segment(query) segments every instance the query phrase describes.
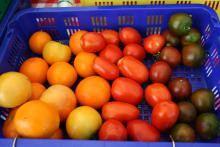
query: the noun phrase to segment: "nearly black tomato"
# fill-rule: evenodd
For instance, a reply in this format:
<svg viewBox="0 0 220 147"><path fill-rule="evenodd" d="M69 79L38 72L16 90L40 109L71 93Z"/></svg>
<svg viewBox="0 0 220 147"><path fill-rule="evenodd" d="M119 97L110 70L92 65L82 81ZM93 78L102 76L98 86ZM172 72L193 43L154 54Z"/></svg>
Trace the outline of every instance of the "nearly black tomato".
<svg viewBox="0 0 220 147"><path fill-rule="evenodd" d="M178 106L180 110L179 120L180 122L189 123L193 122L196 118L197 114L197 113L196 109L192 103L183 101L181 102L180 103L179 101Z"/></svg>
<svg viewBox="0 0 220 147"><path fill-rule="evenodd" d="M183 77L178 77L174 79L173 79L169 82L168 87L172 95L175 99L181 101L179 100L184 100L188 99L190 95L192 92L192 87L188 79L187 79Z"/></svg>
<svg viewBox="0 0 220 147"><path fill-rule="evenodd" d="M166 46L178 46L180 42L179 38L171 33L171 31L167 30L165 30L162 34L162 35L165 39L166 43Z"/></svg>

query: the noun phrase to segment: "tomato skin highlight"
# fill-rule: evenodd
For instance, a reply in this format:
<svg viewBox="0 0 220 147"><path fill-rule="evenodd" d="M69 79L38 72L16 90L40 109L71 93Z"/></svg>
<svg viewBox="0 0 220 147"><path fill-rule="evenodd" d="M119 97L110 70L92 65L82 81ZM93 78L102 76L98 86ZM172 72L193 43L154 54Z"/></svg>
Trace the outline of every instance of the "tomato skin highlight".
<svg viewBox="0 0 220 147"><path fill-rule="evenodd" d="M115 63L114 64L118 62L118 61L123 55L123 54L119 47L113 44L110 44L108 45L101 51L99 55L100 57L105 59L111 62L111 63Z"/></svg>
<svg viewBox="0 0 220 147"><path fill-rule="evenodd" d="M122 75L126 77L134 80L138 82L139 83L143 83L147 81L148 79L148 70L147 68L142 62L131 56L125 56L118 61L118 66L120 71Z"/></svg>
<svg viewBox="0 0 220 147"><path fill-rule="evenodd" d="M130 27L126 27L122 29L119 33L119 37L122 43L125 45L132 43L136 43L138 44L140 43L142 38L141 37L140 33L134 28Z"/></svg>
<svg viewBox="0 0 220 147"><path fill-rule="evenodd" d="M104 78L108 80L113 80L119 77L119 70L117 66L104 59L103 59L100 57L96 57L95 62L94 60L93 68L96 73Z"/></svg>
<svg viewBox="0 0 220 147"><path fill-rule="evenodd" d="M81 46L84 51L94 53L94 52L98 52L105 48L106 44L104 37L100 34L96 32L88 32L84 34L81 38Z"/></svg>
<svg viewBox="0 0 220 147"><path fill-rule="evenodd" d="M165 44L165 39L161 36L163 35L155 34L153 35L151 35L145 38L144 41L144 47L147 53L151 54L155 54L159 52Z"/></svg>
<svg viewBox="0 0 220 147"><path fill-rule="evenodd" d="M102 108L102 118L105 120L111 119L115 119L124 123L134 119L136 119L138 118L140 114L140 110L135 106L131 104L126 103L122 102L114 101L112 102L107 102Z"/></svg>
<svg viewBox="0 0 220 147"><path fill-rule="evenodd" d="M179 116L179 110L178 106L174 102L168 101L163 101L165 102L158 103L153 109L151 116L152 121L152 125L157 128L157 129L161 131L165 131L173 126L176 122Z"/></svg>
<svg viewBox="0 0 220 147"><path fill-rule="evenodd" d="M135 105L136 105L141 102L141 101L143 97L143 90L140 84L133 80L128 78L121 77L119 78L118 78L112 83L111 94L114 100L129 103Z"/></svg>
<svg viewBox="0 0 220 147"><path fill-rule="evenodd" d="M132 56L139 60L143 60L146 56L145 50L141 45L137 44L133 44L135 43L126 45L123 51L124 56Z"/></svg>
<svg viewBox="0 0 220 147"><path fill-rule="evenodd" d="M155 128L149 124L145 121L144 120L140 120L136 119L137 120L132 120L127 123L127 127L128 133L131 139L135 141L151 141L151 142L155 141L159 141L160 139L160 132Z"/></svg>
<svg viewBox="0 0 220 147"><path fill-rule="evenodd" d="M114 119L110 119L106 121L105 121L101 127L99 131L99 140L111 140L120 141L127 140L128 135L127 130L123 124L119 121Z"/></svg>
<svg viewBox="0 0 220 147"><path fill-rule="evenodd" d="M119 45L119 35L117 31L111 30L105 30L101 32L101 33L105 40L107 44L112 44Z"/></svg>
<svg viewBox="0 0 220 147"><path fill-rule="evenodd" d="M172 99L171 94L168 89L164 84L158 83L154 83L149 85L145 88L145 99L148 104L153 107L157 104L164 101L171 101Z"/></svg>

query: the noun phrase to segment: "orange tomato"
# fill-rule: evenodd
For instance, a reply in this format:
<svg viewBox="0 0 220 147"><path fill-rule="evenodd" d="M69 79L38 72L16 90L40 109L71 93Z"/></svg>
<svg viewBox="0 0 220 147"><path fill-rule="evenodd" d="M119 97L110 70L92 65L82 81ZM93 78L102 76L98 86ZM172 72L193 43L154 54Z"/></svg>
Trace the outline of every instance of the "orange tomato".
<svg viewBox="0 0 220 147"><path fill-rule="evenodd" d="M69 41L69 45L72 51L72 53L76 55L82 51L83 51L83 50L80 43L81 39L81 38L87 31L82 30L80 31L79 31L75 33L71 36Z"/></svg>
<svg viewBox="0 0 220 147"><path fill-rule="evenodd" d="M79 83L76 89L76 96L80 104L83 105L89 106L97 109L102 107L105 103L109 101L110 97L110 84L104 79L98 76L92 76L84 79Z"/></svg>
<svg viewBox="0 0 220 147"><path fill-rule="evenodd" d="M32 35L29 39L29 46L32 51L37 54L42 54L43 49L46 43L52 40L51 36L46 32L41 31L37 31L39 32L36 32L33 34Z"/></svg>
<svg viewBox="0 0 220 147"><path fill-rule="evenodd" d="M45 86L39 83L32 83L32 95L30 99L28 100L35 100L40 98L42 94L46 89L47 88L43 87Z"/></svg>
<svg viewBox="0 0 220 147"><path fill-rule="evenodd" d="M76 98L74 93L73 92L70 88L63 85L54 85L50 87L49 87L42 95L40 99L41 100L49 104L54 106L58 111L60 116L60 118L62 122L65 121L69 114L76 106Z"/></svg>
<svg viewBox="0 0 220 147"><path fill-rule="evenodd" d="M77 74L73 66L68 63L64 62L57 62L53 64L49 69L47 73L47 79L49 83L49 84L53 85L58 84L66 85L66 86L70 87L74 84L77 79Z"/></svg>
<svg viewBox="0 0 220 147"><path fill-rule="evenodd" d="M15 127L13 120L16 112L17 110L17 108L13 109L12 109L9 114L3 125L2 132L4 137L7 138L13 138L18 137L20 136L16 130Z"/></svg>
<svg viewBox="0 0 220 147"><path fill-rule="evenodd" d="M50 139L63 139L64 137L63 132L59 127L52 135L51 137L50 135Z"/></svg>
<svg viewBox="0 0 220 147"><path fill-rule="evenodd" d="M46 76L48 68L48 63L47 65L46 61L41 58L37 57L33 57L28 59L21 65L19 72L20 72L27 76L31 81L32 82L40 83L44 83L46 80Z"/></svg>
<svg viewBox="0 0 220 147"><path fill-rule="evenodd" d="M96 55L94 53L80 52L75 58L74 62L74 66L78 74L82 77L88 77L94 75L95 75L95 71L93 69L94 59L95 61Z"/></svg>
<svg viewBox="0 0 220 147"><path fill-rule="evenodd" d="M16 131L24 137L33 138L47 138L51 136L59 127L60 121L59 115L56 109L52 106L42 101L38 100L34 100L26 103L19 107L16 113L13 121L15 125Z"/></svg>

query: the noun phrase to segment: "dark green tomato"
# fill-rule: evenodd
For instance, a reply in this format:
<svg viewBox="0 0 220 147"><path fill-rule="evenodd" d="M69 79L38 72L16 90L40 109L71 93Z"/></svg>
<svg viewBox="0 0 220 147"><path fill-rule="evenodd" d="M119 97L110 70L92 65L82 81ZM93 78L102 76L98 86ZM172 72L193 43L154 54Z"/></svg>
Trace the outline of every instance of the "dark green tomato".
<svg viewBox="0 0 220 147"><path fill-rule="evenodd" d="M218 135L220 124L220 123L217 117L214 113L204 113L200 115L199 115L196 120L196 125L195 127L196 131L200 138L204 140L208 140L215 139Z"/></svg>
<svg viewBox="0 0 220 147"><path fill-rule="evenodd" d="M199 89L192 93L191 97L191 101L192 103L196 108L199 112L203 113L208 112L212 112L214 109L214 94L209 90L204 88L200 88L202 89Z"/></svg>
<svg viewBox="0 0 220 147"><path fill-rule="evenodd" d="M181 54L177 49L173 47L167 47L169 46L165 47L161 50L160 54L159 59L160 60L167 62L170 66L174 68L175 67L181 63Z"/></svg>
<svg viewBox="0 0 220 147"><path fill-rule="evenodd" d="M186 35L190 32L192 24L192 20L191 16L185 13L175 13L177 14L173 14L170 19L168 23L169 29L174 35L178 36L182 36Z"/></svg>
<svg viewBox="0 0 220 147"><path fill-rule="evenodd" d="M202 63L205 57L205 52L203 48L198 44L191 44L186 46L185 46L182 51L182 61L185 66L192 67L197 67L201 66Z"/></svg>
<svg viewBox="0 0 220 147"><path fill-rule="evenodd" d="M194 142L196 138L195 132L192 127L187 124L183 123L178 123L180 124L176 124L171 130L171 136L173 137L174 141L179 142Z"/></svg>
<svg viewBox="0 0 220 147"><path fill-rule="evenodd" d="M162 34L162 35L164 38L166 42L166 46L178 46L180 41L178 37L172 34L169 30L165 30Z"/></svg>
<svg viewBox="0 0 220 147"><path fill-rule="evenodd" d="M188 45L194 43L198 43L200 41L201 35L199 31L193 28L194 29L190 29L192 30L186 35L181 38L181 42L183 46Z"/></svg>
<svg viewBox="0 0 220 147"><path fill-rule="evenodd" d="M178 77L174 79L173 79L169 82L168 87L172 95L175 99L179 101L184 100L186 100L188 97L189 99L189 97L192 92L192 87L188 79L182 77Z"/></svg>
<svg viewBox="0 0 220 147"><path fill-rule="evenodd" d="M189 102L180 102L179 101L178 106L180 110L179 120L180 122L189 123L193 122L196 118L197 114L196 108Z"/></svg>

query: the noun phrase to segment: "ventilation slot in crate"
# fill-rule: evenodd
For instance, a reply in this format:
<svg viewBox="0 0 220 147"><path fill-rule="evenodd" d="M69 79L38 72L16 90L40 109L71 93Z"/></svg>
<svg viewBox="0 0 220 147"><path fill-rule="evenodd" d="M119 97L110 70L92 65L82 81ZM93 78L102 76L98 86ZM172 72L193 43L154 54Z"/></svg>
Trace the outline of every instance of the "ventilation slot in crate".
<svg viewBox="0 0 220 147"><path fill-rule="evenodd" d="M76 32L80 31L80 29L66 29L67 34L69 37Z"/></svg>
<svg viewBox="0 0 220 147"><path fill-rule="evenodd" d="M133 1L132 0L128 1L122 1L122 5L137 5L137 1Z"/></svg>
<svg viewBox="0 0 220 147"><path fill-rule="evenodd" d="M79 20L78 17L67 17L69 18L64 18L64 22L65 26L80 26Z"/></svg>
<svg viewBox="0 0 220 147"><path fill-rule="evenodd" d="M134 23L134 16L118 16L118 25L133 25Z"/></svg>
<svg viewBox="0 0 220 147"><path fill-rule="evenodd" d="M153 34L160 34L161 32L161 27L150 27L146 28L146 34L147 36Z"/></svg>
<svg viewBox="0 0 220 147"><path fill-rule="evenodd" d="M218 110L220 107L220 99L218 89L217 85L216 87L215 85L212 89L212 91L215 97L215 105L214 106L215 110Z"/></svg>
<svg viewBox="0 0 220 147"><path fill-rule="evenodd" d="M41 17L40 18L36 18L37 25L40 27L45 26L56 26L56 22L54 18L53 17L49 18L45 18Z"/></svg>
<svg viewBox="0 0 220 147"><path fill-rule="evenodd" d="M150 4L156 4L154 5L159 4L165 4L165 1L158 0L160 1L150 1Z"/></svg>
<svg viewBox="0 0 220 147"><path fill-rule="evenodd" d="M93 31L96 32L101 32L107 29L103 28L93 28Z"/></svg>
<svg viewBox="0 0 220 147"><path fill-rule="evenodd" d="M218 9L220 1L219 0L213 1L208 1L206 0L204 4L216 10Z"/></svg>
<svg viewBox="0 0 220 147"><path fill-rule="evenodd" d="M211 29L209 24L208 24L205 29L205 38L206 40L210 37Z"/></svg>
<svg viewBox="0 0 220 147"><path fill-rule="evenodd" d="M96 1L94 2L95 6L113 6L114 2L113 4L113 1L102 2L98 2Z"/></svg>
<svg viewBox="0 0 220 147"><path fill-rule="evenodd" d="M176 4L191 4L191 0L189 1L179 0L181 1L177 1Z"/></svg>
<svg viewBox="0 0 220 147"><path fill-rule="evenodd" d="M154 15L156 16L152 15L154 16L147 16L147 20L146 21L147 25L161 25L163 20L163 19L162 15Z"/></svg>
<svg viewBox="0 0 220 147"><path fill-rule="evenodd" d="M10 110L8 109L0 109L0 119L1 119L5 121L8 116Z"/></svg>
<svg viewBox="0 0 220 147"><path fill-rule="evenodd" d="M104 17L91 17L92 26L107 26L108 24L107 23L107 19L104 15Z"/></svg>

